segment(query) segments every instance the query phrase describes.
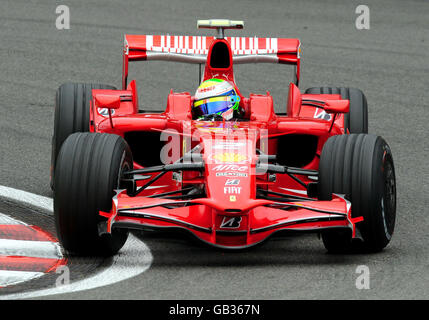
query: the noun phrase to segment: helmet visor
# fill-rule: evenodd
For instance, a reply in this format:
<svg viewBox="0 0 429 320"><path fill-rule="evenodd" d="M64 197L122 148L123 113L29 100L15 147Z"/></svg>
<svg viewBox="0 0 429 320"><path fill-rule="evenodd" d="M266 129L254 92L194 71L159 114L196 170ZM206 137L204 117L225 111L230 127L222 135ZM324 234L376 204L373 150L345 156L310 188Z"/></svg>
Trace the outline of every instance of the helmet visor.
<svg viewBox="0 0 429 320"><path fill-rule="evenodd" d="M240 100L239 96L235 95L226 95L228 96L210 97L212 98L202 99L194 102L194 111L197 116L204 115L216 114L220 114L228 110L228 109L238 107L239 100Z"/></svg>

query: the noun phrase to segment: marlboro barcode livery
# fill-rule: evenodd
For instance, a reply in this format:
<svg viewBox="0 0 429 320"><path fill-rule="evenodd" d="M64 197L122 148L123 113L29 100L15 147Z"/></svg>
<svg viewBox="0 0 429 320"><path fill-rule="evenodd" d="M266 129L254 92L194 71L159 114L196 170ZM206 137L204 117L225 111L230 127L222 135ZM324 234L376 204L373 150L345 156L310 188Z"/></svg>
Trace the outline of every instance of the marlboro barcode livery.
<svg viewBox="0 0 429 320"><path fill-rule="evenodd" d="M124 47L128 55L130 50L135 51L158 52L197 55L207 55L211 45L216 39L215 37L195 36L180 36L158 35L126 35ZM247 55L254 54L258 55L265 54L278 54L291 53L296 54L299 43L299 39L256 38L258 37L224 37L230 44L233 55Z"/></svg>
<svg viewBox="0 0 429 320"><path fill-rule="evenodd" d="M396 210L396 185L393 159L389 146L382 138L368 133L367 103L364 94L358 89L339 87L314 87L303 92L299 89L300 43L298 39L225 36L226 29L243 29L244 22L225 20L200 20L198 27L215 29L216 35L211 37L170 35L124 35L122 89L96 84L66 83L59 88L56 96L55 127L52 145L52 169L51 182L54 193L54 210L59 240L66 250L78 254L115 254L125 243L130 229L184 229L205 243L222 248L235 249L250 247L276 235L309 232L320 234L327 249L332 252L349 252L358 248L368 251L381 251L390 241L394 230ZM130 62L154 60L180 62L204 65L202 77L192 93L171 91L161 112L144 112L139 110L136 81L128 81ZM242 96L234 75L234 64L272 63L292 65L295 69L295 78L289 85L287 104L281 112L274 112L276 103L270 94Z"/></svg>

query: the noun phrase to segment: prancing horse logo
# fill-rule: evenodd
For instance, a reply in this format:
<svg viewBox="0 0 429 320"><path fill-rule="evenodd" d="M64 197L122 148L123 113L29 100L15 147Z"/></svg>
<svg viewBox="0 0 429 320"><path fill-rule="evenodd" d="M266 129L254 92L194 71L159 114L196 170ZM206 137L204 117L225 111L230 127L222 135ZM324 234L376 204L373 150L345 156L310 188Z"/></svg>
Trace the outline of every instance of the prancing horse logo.
<svg viewBox="0 0 429 320"><path fill-rule="evenodd" d="M220 226L220 228L228 228L232 229L239 228L242 220L242 217L240 216L236 216L238 217L224 217Z"/></svg>

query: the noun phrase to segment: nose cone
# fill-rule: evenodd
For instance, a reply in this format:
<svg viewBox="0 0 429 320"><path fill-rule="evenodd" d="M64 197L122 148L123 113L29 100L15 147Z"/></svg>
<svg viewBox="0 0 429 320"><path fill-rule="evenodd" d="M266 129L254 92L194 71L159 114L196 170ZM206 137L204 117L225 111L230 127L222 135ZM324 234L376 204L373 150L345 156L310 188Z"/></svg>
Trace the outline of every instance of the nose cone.
<svg viewBox="0 0 429 320"><path fill-rule="evenodd" d="M238 211L247 206L248 200L255 199L256 193L255 180L256 146L255 135L245 132L222 130L213 135L203 137L204 151L204 158L206 165L206 189L208 198L212 199L216 203L218 208L229 211L234 210Z"/></svg>

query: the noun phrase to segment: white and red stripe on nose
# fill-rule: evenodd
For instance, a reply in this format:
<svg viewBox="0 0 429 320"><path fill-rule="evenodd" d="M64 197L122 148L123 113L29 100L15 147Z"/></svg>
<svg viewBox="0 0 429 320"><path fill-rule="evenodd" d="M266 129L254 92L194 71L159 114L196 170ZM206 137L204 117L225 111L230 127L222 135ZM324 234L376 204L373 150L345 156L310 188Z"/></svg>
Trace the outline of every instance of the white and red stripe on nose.
<svg viewBox="0 0 429 320"><path fill-rule="evenodd" d="M50 272L54 272L58 266L66 264L66 260L63 256L60 246L55 238L48 233L35 226L31 226L0 213L0 287L15 285L20 283L38 278Z"/></svg>

